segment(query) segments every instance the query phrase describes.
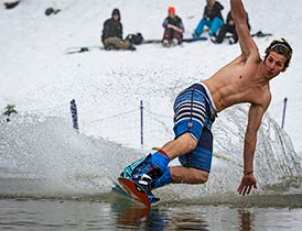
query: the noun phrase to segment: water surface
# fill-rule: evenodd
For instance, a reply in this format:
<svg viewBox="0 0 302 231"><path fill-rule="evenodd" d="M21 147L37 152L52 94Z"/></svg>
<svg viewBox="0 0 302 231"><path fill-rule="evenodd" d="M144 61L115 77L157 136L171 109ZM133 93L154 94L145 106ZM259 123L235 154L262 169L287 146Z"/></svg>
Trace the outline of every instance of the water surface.
<svg viewBox="0 0 302 231"><path fill-rule="evenodd" d="M158 205L149 210L145 209L126 200L121 198L107 200L98 200L94 199L88 200L44 199L16 198L12 199L2 198L0 201L0 230L80 230L198 230L211 231L238 230L242 231L259 230L301 230L302 220L302 208L276 207L249 207L249 203L241 204L242 208L235 205L222 205L217 206L205 205L197 201L195 206L191 203L186 204L182 202L164 203ZM301 200L301 197L293 195L292 200ZM282 201L289 201L289 198L284 197Z"/></svg>

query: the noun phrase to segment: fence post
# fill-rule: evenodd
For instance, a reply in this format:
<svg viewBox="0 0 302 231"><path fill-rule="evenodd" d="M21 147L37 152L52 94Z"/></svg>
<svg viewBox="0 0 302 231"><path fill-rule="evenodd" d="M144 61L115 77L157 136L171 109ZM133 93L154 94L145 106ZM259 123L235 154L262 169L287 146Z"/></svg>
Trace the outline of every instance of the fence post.
<svg viewBox="0 0 302 231"><path fill-rule="evenodd" d="M288 98L286 97L285 97L283 103L283 107L282 120L281 127L283 130L285 123L285 119L286 115L287 105Z"/></svg>
<svg viewBox="0 0 302 231"><path fill-rule="evenodd" d="M141 140L141 146L143 149L143 146L144 142L143 137L144 139L143 134L144 136L143 131L143 109L144 109L143 105L143 101L141 99L140 104L140 113L141 121L140 119L141 123L140 126L141 132L140 130Z"/></svg>
<svg viewBox="0 0 302 231"><path fill-rule="evenodd" d="M77 112L77 108L76 104L75 99L72 99L70 102L70 110L72 118L73 127L77 132L79 131L78 118Z"/></svg>

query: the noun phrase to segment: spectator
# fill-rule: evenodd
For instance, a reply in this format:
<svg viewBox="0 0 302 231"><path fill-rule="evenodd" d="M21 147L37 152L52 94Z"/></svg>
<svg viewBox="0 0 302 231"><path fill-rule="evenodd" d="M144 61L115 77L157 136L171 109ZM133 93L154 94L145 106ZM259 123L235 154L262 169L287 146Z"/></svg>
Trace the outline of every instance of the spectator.
<svg viewBox="0 0 302 231"><path fill-rule="evenodd" d="M168 9L168 15L165 19L162 25L163 25L164 29L164 33L162 42L163 46L168 46L181 44L183 39L184 27L182 21L182 20L178 15L177 17L176 12L175 7L171 6Z"/></svg>
<svg viewBox="0 0 302 231"><path fill-rule="evenodd" d="M229 44L234 44L238 42L238 35L236 31L234 22L232 16L231 11L230 11L227 16L227 18L226 22L221 28L216 38L211 40L213 41L213 42L218 44L222 43L225 38L227 33L230 33L231 35L229 38ZM250 26L248 18L248 14L247 17L247 22L248 28L250 31Z"/></svg>
<svg viewBox="0 0 302 231"><path fill-rule="evenodd" d="M114 9L112 12L112 17L104 22L103 30L101 39L105 49L107 50L116 49L124 49L135 50L135 47L127 40L123 40L123 28L121 22L121 17L119 9Z"/></svg>
<svg viewBox="0 0 302 231"><path fill-rule="evenodd" d="M217 1L213 0L207 0L207 4L204 9L203 16L199 23L198 24L193 34L193 38L199 38L200 36L204 31L204 27L207 26L209 29L209 34L211 37L215 37L218 30L220 29L224 22L223 19L221 11L225 8Z"/></svg>

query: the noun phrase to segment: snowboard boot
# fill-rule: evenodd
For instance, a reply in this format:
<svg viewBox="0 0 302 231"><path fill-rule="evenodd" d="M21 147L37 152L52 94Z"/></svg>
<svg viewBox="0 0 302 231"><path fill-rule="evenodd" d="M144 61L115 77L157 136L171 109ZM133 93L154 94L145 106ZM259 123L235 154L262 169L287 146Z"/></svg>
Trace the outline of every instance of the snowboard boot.
<svg viewBox="0 0 302 231"><path fill-rule="evenodd" d="M165 39L162 41L162 46L165 47L170 47L171 44L170 44L169 40Z"/></svg>
<svg viewBox="0 0 302 231"><path fill-rule="evenodd" d="M151 190L152 190L152 184L154 181L154 180L159 178L162 174L159 168L153 168L152 170L147 173L140 175L134 175L132 178L136 184L138 184L144 191L148 196L150 203L154 203L158 201L159 199L154 196Z"/></svg>
<svg viewBox="0 0 302 231"><path fill-rule="evenodd" d="M173 38L171 44L173 46L175 46L179 45L179 41L175 38Z"/></svg>

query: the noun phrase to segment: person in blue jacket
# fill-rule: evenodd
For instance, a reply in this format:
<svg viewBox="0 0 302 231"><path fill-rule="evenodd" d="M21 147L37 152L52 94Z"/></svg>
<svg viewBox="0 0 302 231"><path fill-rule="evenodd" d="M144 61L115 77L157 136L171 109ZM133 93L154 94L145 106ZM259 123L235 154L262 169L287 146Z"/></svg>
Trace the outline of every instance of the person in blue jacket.
<svg viewBox="0 0 302 231"><path fill-rule="evenodd" d="M209 30L209 34L212 38L213 35L215 37L218 31L224 23L223 17L221 12L224 8L225 7L218 2L219 1L211 0L207 0L207 4L204 9L203 16L193 33L193 38L199 38L204 31L204 27L207 26Z"/></svg>

